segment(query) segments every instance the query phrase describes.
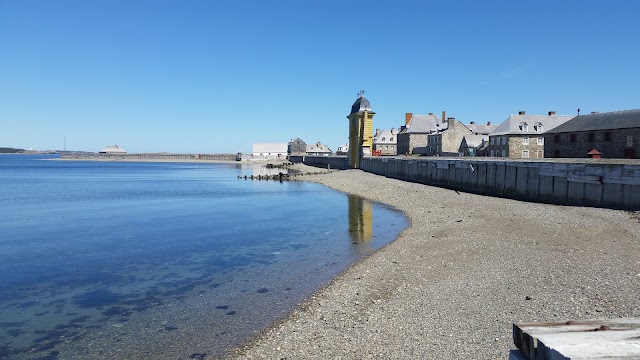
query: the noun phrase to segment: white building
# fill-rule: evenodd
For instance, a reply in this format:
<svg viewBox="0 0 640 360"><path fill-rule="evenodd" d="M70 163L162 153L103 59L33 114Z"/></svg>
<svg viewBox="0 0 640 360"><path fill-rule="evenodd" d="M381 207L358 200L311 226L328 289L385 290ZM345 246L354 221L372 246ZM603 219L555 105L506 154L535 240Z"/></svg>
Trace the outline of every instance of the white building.
<svg viewBox="0 0 640 360"><path fill-rule="evenodd" d="M125 150L121 148L117 145L112 145L114 146L107 146L101 150L100 151L99 153L102 154L125 154L127 153L126 150Z"/></svg>
<svg viewBox="0 0 640 360"><path fill-rule="evenodd" d="M266 159L286 159L288 150L288 143L254 143L253 146L252 156L253 160Z"/></svg>
<svg viewBox="0 0 640 360"><path fill-rule="evenodd" d="M336 151L336 155L347 155L349 150L349 146L348 144L344 144L339 146L338 147Z"/></svg>

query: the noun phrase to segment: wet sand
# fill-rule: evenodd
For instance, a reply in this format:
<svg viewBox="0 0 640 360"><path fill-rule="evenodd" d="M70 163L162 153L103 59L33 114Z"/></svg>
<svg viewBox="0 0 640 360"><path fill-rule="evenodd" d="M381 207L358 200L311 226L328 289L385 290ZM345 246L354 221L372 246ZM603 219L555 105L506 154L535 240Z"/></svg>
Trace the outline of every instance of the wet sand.
<svg viewBox="0 0 640 360"><path fill-rule="evenodd" d="M355 194L396 207L407 215L412 225L393 243L348 269L282 320L257 336L250 343L231 354L229 358L327 358L360 359L364 358L505 359L513 347L511 329L513 321L552 321L640 316L640 214L635 212L538 204L470 194L382 177L357 170L346 170L323 175L305 176L305 180L315 181L340 191Z"/></svg>

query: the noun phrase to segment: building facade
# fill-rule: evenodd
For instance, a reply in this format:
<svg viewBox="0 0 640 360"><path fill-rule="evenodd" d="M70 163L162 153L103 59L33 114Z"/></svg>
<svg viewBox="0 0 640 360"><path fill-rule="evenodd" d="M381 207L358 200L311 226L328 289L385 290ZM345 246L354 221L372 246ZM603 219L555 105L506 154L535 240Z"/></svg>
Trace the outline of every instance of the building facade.
<svg viewBox="0 0 640 360"><path fill-rule="evenodd" d="M306 150L306 155L313 156L329 156L332 154L332 150L326 145L323 144L319 141L314 144L307 145Z"/></svg>
<svg viewBox="0 0 640 360"><path fill-rule="evenodd" d="M285 159L287 155L288 149L288 143L253 143L252 160L269 159Z"/></svg>
<svg viewBox="0 0 640 360"><path fill-rule="evenodd" d="M380 156L392 156L397 154L397 131L394 127L390 130L384 130L376 129L376 132L373 138L373 150L372 154Z"/></svg>
<svg viewBox="0 0 640 360"><path fill-rule="evenodd" d="M343 144L339 146L338 147L336 151L336 155L341 156L343 156L348 155L349 145L347 144Z"/></svg>
<svg viewBox="0 0 640 360"><path fill-rule="evenodd" d="M584 158L588 157L587 153L594 149L601 153L602 158L622 158L637 159L640 154L640 109L580 115L553 129L545 132L545 151L548 157L563 158Z"/></svg>
<svg viewBox="0 0 640 360"><path fill-rule="evenodd" d="M437 132L444 130L448 125L445 121L444 124L438 116L431 113L427 115L414 115L411 113L405 113L405 125L402 126L397 136L397 154L401 155L422 154L426 154L427 150L427 141L428 135Z"/></svg>
<svg viewBox="0 0 640 360"><path fill-rule="evenodd" d="M299 138L297 138L288 143L288 154L291 155L297 156L304 155L306 154L307 146L306 142L305 142Z"/></svg>
<svg viewBox="0 0 640 360"><path fill-rule="evenodd" d="M520 111L518 115L512 115L496 128L494 132L489 135L489 152L490 156L495 157L518 159L526 159L530 158L537 159L545 157L545 139L543 133L560 125L570 120L574 116L562 116L556 115L554 111L550 111L547 115L526 115L525 111Z"/></svg>
<svg viewBox="0 0 640 360"><path fill-rule="evenodd" d="M427 138L426 150L420 152L430 156L463 156L461 149L462 142L465 136L473 135L470 129L462 123L454 118L448 118L445 127L441 130L430 133Z"/></svg>
<svg viewBox="0 0 640 360"><path fill-rule="evenodd" d="M361 157L371 155L371 151L373 140L373 117L376 113L372 111L370 103L364 96L364 91L360 91L357 99L351 107L351 113L346 117L349 121L349 142L348 163L351 168L359 168Z"/></svg>

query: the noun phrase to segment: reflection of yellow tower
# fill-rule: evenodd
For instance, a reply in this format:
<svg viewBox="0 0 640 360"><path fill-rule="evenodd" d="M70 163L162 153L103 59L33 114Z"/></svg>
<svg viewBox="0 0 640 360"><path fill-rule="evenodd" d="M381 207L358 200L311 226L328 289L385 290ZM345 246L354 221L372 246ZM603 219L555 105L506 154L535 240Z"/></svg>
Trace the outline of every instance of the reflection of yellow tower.
<svg viewBox="0 0 640 360"><path fill-rule="evenodd" d="M349 145L348 160L350 168L360 168L360 161L363 156L370 155L373 141L373 117L376 113L371 110L370 102L364 96L364 91L360 91L357 100L352 106L351 113L347 117L349 120Z"/></svg>
<svg viewBox="0 0 640 360"><path fill-rule="evenodd" d="M371 240L372 236L372 204L370 201L358 196L349 194L348 197L348 204L349 232L351 239L353 243L359 243Z"/></svg>

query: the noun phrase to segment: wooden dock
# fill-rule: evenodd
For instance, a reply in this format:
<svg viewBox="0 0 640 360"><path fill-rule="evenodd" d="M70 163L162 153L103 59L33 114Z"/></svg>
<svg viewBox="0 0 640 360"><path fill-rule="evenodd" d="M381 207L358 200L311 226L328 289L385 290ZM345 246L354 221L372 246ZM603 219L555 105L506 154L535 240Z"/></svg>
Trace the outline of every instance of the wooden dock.
<svg viewBox="0 0 640 360"><path fill-rule="evenodd" d="M640 318L622 318L618 319L588 320L575 321L555 322L520 323L513 324L513 335L514 343L519 350L515 350L510 353L509 360L551 360L586 359L591 360L614 359L640 359Z"/></svg>

